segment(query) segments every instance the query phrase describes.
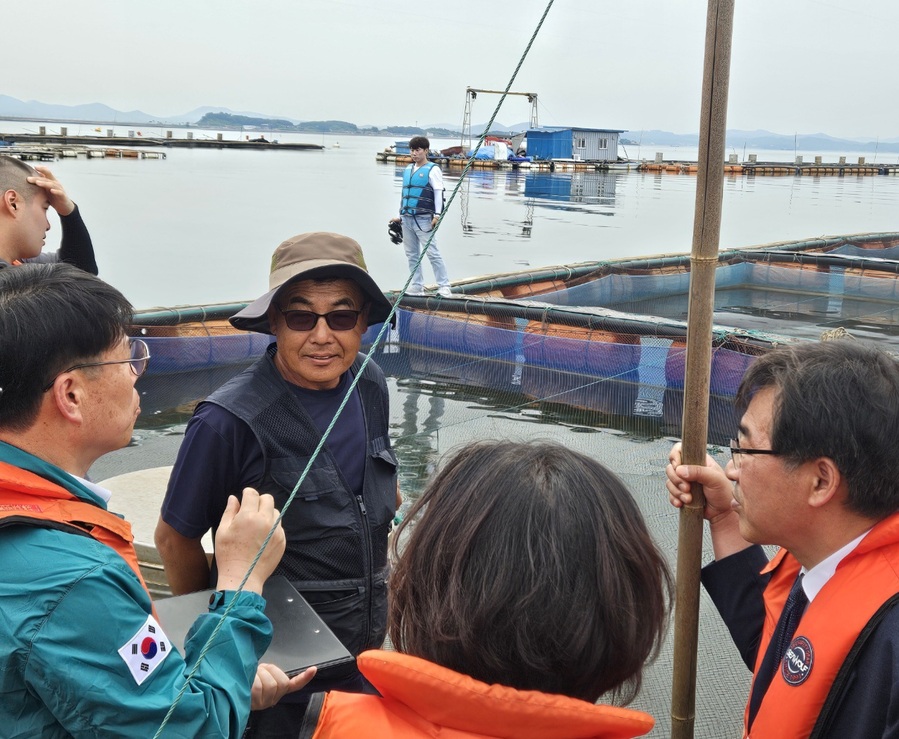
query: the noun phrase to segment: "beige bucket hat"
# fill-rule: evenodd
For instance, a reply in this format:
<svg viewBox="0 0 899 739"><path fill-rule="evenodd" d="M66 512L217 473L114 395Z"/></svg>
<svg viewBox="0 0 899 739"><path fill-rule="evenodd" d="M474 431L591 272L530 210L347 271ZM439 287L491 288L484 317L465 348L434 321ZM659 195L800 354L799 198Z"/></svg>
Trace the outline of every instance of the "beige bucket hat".
<svg viewBox="0 0 899 739"><path fill-rule="evenodd" d="M273 253L269 281L270 290L230 318L230 323L237 329L271 334L267 313L270 305L280 290L290 282L299 279L342 278L352 280L357 283L369 302L368 325L384 322L393 307L368 273L361 247L355 240L339 234L327 232L312 232L298 235L282 242Z"/></svg>

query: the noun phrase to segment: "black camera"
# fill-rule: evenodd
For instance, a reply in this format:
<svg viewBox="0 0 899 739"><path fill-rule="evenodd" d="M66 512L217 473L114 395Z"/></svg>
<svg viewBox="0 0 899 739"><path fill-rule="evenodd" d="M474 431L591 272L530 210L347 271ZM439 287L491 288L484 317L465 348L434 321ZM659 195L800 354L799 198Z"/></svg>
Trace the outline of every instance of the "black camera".
<svg viewBox="0 0 899 739"><path fill-rule="evenodd" d="M388 234L390 239L393 244L399 244L403 242L403 229L401 221L390 221L388 224Z"/></svg>

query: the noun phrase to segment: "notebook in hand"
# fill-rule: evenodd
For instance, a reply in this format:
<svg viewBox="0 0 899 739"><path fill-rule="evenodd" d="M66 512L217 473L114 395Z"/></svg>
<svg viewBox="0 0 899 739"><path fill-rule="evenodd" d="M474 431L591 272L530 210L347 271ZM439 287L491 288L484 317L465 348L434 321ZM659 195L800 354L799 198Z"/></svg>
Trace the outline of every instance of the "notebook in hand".
<svg viewBox="0 0 899 739"><path fill-rule="evenodd" d="M353 657L303 597L284 576L273 576L266 581L263 592L266 603L265 612L274 626L272 642L260 661L274 664L290 676L298 673L313 665L324 668L351 662ZM207 590L158 600L154 602L160 623L173 644L184 654L184 644L188 631L198 616L208 611L210 596L214 591Z"/></svg>

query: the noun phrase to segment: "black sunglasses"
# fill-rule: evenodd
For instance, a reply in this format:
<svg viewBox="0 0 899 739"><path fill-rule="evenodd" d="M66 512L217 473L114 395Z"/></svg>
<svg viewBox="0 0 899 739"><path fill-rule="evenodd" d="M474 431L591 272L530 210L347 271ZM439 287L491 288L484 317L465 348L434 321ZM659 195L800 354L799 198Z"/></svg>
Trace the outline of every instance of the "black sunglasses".
<svg viewBox="0 0 899 739"><path fill-rule="evenodd" d="M341 309L322 314L304 310L284 310L279 307L288 328L295 331L310 331L314 329L319 319L324 318L329 328L335 331L350 331L357 325L358 318L362 311L357 310Z"/></svg>

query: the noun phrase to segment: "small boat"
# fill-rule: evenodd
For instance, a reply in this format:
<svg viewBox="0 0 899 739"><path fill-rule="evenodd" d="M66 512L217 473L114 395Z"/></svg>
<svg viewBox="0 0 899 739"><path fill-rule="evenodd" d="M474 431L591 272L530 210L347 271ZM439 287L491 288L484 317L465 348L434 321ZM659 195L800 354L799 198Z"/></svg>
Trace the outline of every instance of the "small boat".
<svg viewBox="0 0 899 739"><path fill-rule="evenodd" d="M465 152L465 147L459 145L456 145L440 150L440 154L445 157L462 157Z"/></svg>
<svg viewBox="0 0 899 739"><path fill-rule="evenodd" d="M600 168L604 170L617 171L637 171L640 164L638 161L619 157L615 160L611 160L607 162L600 163Z"/></svg>

